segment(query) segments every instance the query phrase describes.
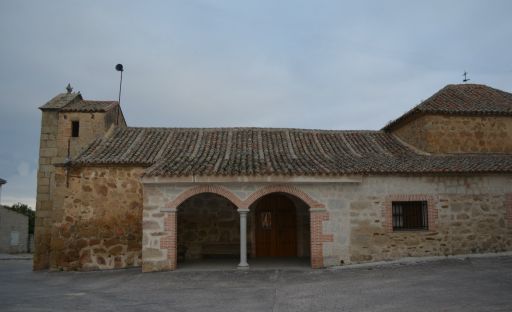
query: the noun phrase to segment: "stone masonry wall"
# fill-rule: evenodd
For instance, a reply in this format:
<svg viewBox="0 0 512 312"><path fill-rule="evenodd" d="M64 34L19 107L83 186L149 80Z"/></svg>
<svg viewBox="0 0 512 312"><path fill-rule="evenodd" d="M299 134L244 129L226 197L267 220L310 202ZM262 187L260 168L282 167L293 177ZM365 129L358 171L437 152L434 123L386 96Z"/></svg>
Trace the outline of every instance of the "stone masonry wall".
<svg viewBox="0 0 512 312"><path fill-rule="evenodd" d="M484 175L469 177L459 176L391 177L364 177L361 183L306 183L292 185L317 203L310 209L311 229L311 255L313 267L396 259L413 256L438 256L458 254L507 251L512 250L512 225L507 222L508 210L512 188L512 175ZM183 194L191 193L198 185L180 184L145 184L144 201L143 271L174 269L172 243L174 237L169 236L175 221L172 203ZM409 231L393 232L389 212L392 200L428 200L429 229L424 231ZM213 189L229 198L240 206L245 206L252 195L272 186L260 183L235 183L210 186L198 186L202 189Z"/></svg>
<svg viewBox="0 0 512 312"><path fill-rule="evenodd" d="M364 179L361 185L346 186L338 189L336 199L332 198L327 206L331 216L328 224L334 228L337 222L342 222L344 212L350 214L346 230L334 231L334 243L324 251L324 265L335 265L342 261L346 263L354 263L397 259L402 257L437 256L474 253L508 251L512 250L512 227L507 227L505 222L506 210L506 194L512 190L512 177L484 176L486 177L369 177ZM429 229L425 231L407 231L393 232L391 226L391 204L392 200L428 200ZM340 211L333 210L334 206L343 207Z"/></svg>
<svg viewBox="0 0 512 312"><path fill-rule="evenodd" d="M0 253L24 253L28 252L28 242L29 238L28 227L28 218L27 216L9 209L0 205Z"/></svg>
<svg viewBox="0 0 512 312"><path fill-rule="evenodd" d="M110 127L110 125L106 123L106 114L102 112L90 113L70 112L59 113L58 126L58 154L67 158L68 139L70 142L70 154L71 158L75 157L95 139L100 136L104 135ZM79 137L71 137L71 127L72 121L79 121Z"/></svg>
<svg viewBox="0 0 512 312"><path fill-rule="evenodd" d="M406 142L424 151L431 153L512 153L512 118L508 117L481 117L459 116L426 115L413 120L392 132Z"/></svg>
<svg viewBox="0 0 512 312"><path fill-rule="evenodd" d="M51 187L54 181L54 168L53 164L57 157L57 148L58 112L42 112L42 114L39 154L39 160L37 176L36 210L34 251L33 264L33 269L38 270L48 268L49 264L50 242L51 238L52 210L53 205Z"/></svg>
<svg viewBox="0 0 512 312"><path fill-rule="evenodd" d="M113 167L86 168L72 169L67 175L65 167L57 167L54 200L50 263L53 270L88 270L122 268L139 266L141 262L142 220L142 203L143 191L140 179L143 172L143 168ZM68 178L69 186L65 185Z"/></svg>

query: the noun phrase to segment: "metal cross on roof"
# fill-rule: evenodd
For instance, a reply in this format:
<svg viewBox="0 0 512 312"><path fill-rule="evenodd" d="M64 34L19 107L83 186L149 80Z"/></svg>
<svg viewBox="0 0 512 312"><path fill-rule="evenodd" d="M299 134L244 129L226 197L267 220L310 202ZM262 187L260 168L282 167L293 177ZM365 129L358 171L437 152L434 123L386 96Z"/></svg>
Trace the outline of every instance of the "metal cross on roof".
<svg viewBox="0 0 512 312"><path fill-rule="evenodd" d="M466 83L466 82L471 80L468 78L467 77L467 72L465 71L463 75L464 77L463 82Z"/></svg>

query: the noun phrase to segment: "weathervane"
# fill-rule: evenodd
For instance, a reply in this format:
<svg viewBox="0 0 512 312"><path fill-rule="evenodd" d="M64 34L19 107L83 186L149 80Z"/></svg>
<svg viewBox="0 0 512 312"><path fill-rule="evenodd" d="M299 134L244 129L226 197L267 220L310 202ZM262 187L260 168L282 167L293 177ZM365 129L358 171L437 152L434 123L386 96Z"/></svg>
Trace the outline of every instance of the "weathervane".
<svg viewBox="0 0 512 312"><path fill-rule="evenodd" d="M466 82L471 80L468 78L467 77L467 72L465 71L463 75L464 77L463 82L466 83Z"/></svg>

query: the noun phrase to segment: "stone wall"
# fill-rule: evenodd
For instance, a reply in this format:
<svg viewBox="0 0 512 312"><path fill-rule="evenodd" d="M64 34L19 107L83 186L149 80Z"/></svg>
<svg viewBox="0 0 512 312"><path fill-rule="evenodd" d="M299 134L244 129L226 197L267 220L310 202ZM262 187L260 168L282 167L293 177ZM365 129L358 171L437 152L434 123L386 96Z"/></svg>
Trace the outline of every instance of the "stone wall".
<svg viewBox="0 0 512 312"><path fill-rule="evenodd" d="M58 122L58 140L57 144L59 156L67 157L68 141L70 146L70 157L72 158L76 156L94 140L98 137L102 136L109 130L112 125L113 119L112 115L115 110L107 113L103 112L86 113L80 112L65 112L59 113ZM71 137L71 127L72 121L79 121L79 137Z"/></svg>
<svg viewBox="0 0 512 312"><path fill-rule="evenodd" d="M512 251L512 227L507 227L505 222L506 208L506 194L512 190L512 178L508 176L446 177L366 177L360 185L331 186L323 190L311 189L311 194L331 194L327 208L330 213L330 218L327 226L335 229L337 225L342 229L333 231L333 244L324 244L324 265L335 265L341 262L348 263L389 260L413 256L438 256L487 252ZM404 200L408 198L412 200L428 200L429 206L429 231L409 231L393 232L389 220L391 206L390 201L394 199ZM343 220L348 213L348 222Z"/></svg>
<svg viewBox="0 0 512 312"><path fill-rule="evenodd" d="M56 185L54 196L53 219L51 238L50 268L54 270L88 270L122 268L139 266L141 261L142 221L142 203L143 191L140 179L143 172L143 168L113 167L83 168L73 169L67 174L65 167L58 167L55 175Z"/></svg>
<svg viewBox="0 0 512 312"><path fill-rule="evenodd" d="M25 253L29 251L28 246L29 241L28 224L28 216L18 213L0 205L0 253Z"/></svg>
<svg viewBox="0 0 512 312"><path fill-rule="evenodd" d="M33 261L33 269L38 270L48 268L49 264L49 259L52 221L52 209L53 205L51 189L54 181L54 162L58 160L57 147L58 112L49 111L42 113L38 169L37 176L36 211L36 216L34 232L35 232L35 247Z"/></svg>
<svg viewBox="0 0 512 312"><path fill-rule="evenodd" d="M412 256L437 256L472 253L508 251L512 250L512 225L506 222L512 189L512 175L483 175L470 177L460 176L431 176L417 177L383 176L363 177L362 183L306 183L278 186L261 183L231 183L199 186L185 183L165 184L145 184L144 201L144 231L143 249L148 251L143 258L143 271L174 269L176 265L171 260L174 255L172 234L174 215L172 203L185 194L194 194L197 188L220 193L241 207L246 207L250 198L266 189L297 189L309 196L315 207L310 209L311 247L312 267L397 259ZM393 232L389 218L390 203L395 199L427 200L429 204L429 230L409 231Z"/></svg>
<svg viewBox="0 0 512 312"><path fill-rule="evenodd" d="M512 153L512 118L508 117L491 117L452 116L430 115L425 115L411 121L394 130L393 133L406 142L424 151L431 153Z"/></svg>

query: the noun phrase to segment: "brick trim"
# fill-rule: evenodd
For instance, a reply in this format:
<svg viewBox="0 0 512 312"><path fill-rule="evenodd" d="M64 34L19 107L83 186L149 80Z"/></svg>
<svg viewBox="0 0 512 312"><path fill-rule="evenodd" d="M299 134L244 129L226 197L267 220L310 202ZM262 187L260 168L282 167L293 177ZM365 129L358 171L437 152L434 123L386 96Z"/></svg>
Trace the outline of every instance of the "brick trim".
<svg viewBox="0 0 512 312"><path fill-rule="evenodd" d="M438 216L437 200L435 196L426 194L396 194L394 195L388 195L385 200L382 207L382 217L384 221L383 225L387 233L388 232L393 232L392 217L392 201L427 201L428 231L433 231L437 230Z"/></svg>
<svg viewBox="0 0 512 312"><path fill-rule="evenodd" d="M329 220L329 213L323 210L315 211L314 209L310 209L310 259L312 268L321 268L324 266L323 257L323 242L333 242L333 234L323 234L323 222Z"/></svg>
<svg viewBox="0 0 512 312"><path fill-rule="evenodd" d="M506 221L508 225L512 226L512 193L508 193L505 195L505 199L506 217Z"/></svg>
<svg viewBox="0 0 512 312"><path fill-rule="evenodd" d="M287 185L280 184L276 185L272 185L266 186L258 190L250 195L247 199L243 201L244 209L249 207L260 198L266 195L273 193L286 193L294 196L300 199L305 203L311 208L324 208L325 205L317 201L300 189L291 185Z"/></svg>
<svg viewBox="0 0 512 312"><path fill-rule="evenodd" d="M237 208L244 208L241 200L234 194L230 191L223 187L216 185L200 185L186 190L180 194L173 200L166 205L167 208L176 209L186 200L191 197L198 194L205 193L213 193L221 196L227 199L233 203Z"/></svg>
<svg viewBox="0 0 512 312"><path fill-rule="evenodd" d="M176 211L175 211L165 213L164 219L164 230L167 235L163 237L161 237L160 242L160 249L167 250L167 260L169 264L169 270L175 270L177 266L177 218Z"/></svg>

